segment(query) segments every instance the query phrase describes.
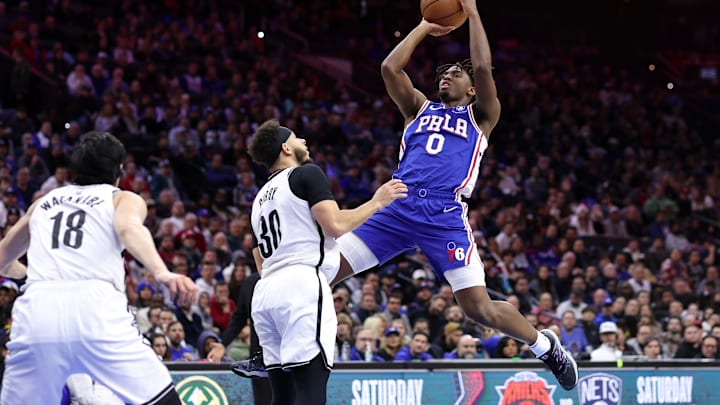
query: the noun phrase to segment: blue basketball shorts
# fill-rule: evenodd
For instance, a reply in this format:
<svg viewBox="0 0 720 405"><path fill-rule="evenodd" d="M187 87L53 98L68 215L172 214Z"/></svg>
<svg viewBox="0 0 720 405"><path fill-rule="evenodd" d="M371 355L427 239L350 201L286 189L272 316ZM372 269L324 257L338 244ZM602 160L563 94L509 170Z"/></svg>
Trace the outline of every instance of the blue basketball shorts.
<svg viewBox="0 0 720 405"><path fill-rule="evenodd" d="M413 251L417 248L421 249L438 275L442 276L445 271L467 266L472 256L477 254L472 231L467 220L467 204L454 200L454 194L437 192L431 190L411 188L407 198L397 200L387 207L377 212L368 220L353 231L368 247L382 264L402 253Z"/></svg>

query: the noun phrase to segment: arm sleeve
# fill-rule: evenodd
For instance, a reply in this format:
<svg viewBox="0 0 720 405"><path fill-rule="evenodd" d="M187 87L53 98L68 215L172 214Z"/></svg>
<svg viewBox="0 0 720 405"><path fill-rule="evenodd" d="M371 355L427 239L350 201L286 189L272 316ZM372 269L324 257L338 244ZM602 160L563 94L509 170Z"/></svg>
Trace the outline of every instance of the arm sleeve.
<svg viewBox="0 0 720 405"><path fill-rule="evenodd" d="M328 179L322 169L316 165L312 164L306 164L296 168L290 175L289 180L291 191L298 197L307 201L310 207L321 201L328 200L335 200L331 192Z"/></svg>

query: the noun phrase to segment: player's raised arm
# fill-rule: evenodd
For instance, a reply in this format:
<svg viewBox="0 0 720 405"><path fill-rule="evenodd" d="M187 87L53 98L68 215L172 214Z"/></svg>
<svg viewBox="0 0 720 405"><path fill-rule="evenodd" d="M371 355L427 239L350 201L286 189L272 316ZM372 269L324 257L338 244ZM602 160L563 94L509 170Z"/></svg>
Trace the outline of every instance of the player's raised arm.
<svg viewBox="0 0 720 405"><path fill-rule="evenodd" d="M381 68L382 77L388 94L406 119L413 118L427 98L420 90L415 89L409 77L403 69L408 63L413 52L424 37L428 35L440 36L449 33L455 27L444 27L427 21L423 19L388 55L382 63Z"/></svg>
<svg viewBox="0 0 720 405"><path fill-rule="evenodd" d="M472 65L474 74L475 90L475 98L474 106L481 124L486 132L490 132L498 122L500 114L500 104L497 98L497 91L492 74L491 52L487 35L481 21L475 0L460 0L463 8L468 16L470 36L470 49Z"/></svg>

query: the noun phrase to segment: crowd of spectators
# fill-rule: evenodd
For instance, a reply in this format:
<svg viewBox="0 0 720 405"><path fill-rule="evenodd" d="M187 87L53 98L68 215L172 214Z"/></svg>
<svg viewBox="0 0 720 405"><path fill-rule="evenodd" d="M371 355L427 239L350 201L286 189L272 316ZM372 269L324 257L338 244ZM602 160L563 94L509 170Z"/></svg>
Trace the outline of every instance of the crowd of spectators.
<svg viewBox="0 0 720 405"><path fill-rule="evenodd" d="M314 161L326 171L338 203L349 208L369 198L377 186L388 179L397 163L401 118L386 95L360 91L352 84L336 81L298 62L286 49L257 36L261 23L270 31L303 19L308 10L291 2L273 2L272 11L282 10L277 19L261 22L262 2L141 2L129 0L106 3L64 0L35 9L26 1L13 8L0 1L0 30L18 82L4 92L0 131L0 227L6 232L36 198L69 182L68 153L83 132L93 129L112 132L124 142L130 154L119 187L142 195L148 204L147 226L154 235L158 251L172 271L193 276L201 292L198 304L176 307L166 290L131 257L127 256L126 294L137 311L138 326L164 361L203 360L211 342L219 340L230 319L240 287L254 267L248 210L267 173L249 159L245 149L255 127L274 117L306 139ZM502 119L493 133L469 207L469 221L484 262L488 286L495 296L515 304L536 328L553 328L578 358L716 358L720 327L717 248L720 205L720 142L688 119L683 99L630 66L605 63L602 51L589 47L528 46L517 42L494 41L495 76L503 108ZM466 318L447 284L436 277L419 250L334 288L338 327L336 356L340 360L390 361L441 358L530 358L528 347ZM417 87L434 97L434 66L468 57L464 35L425 40L407 70ZM354 49L375 68L398 39L379 20L374 37L348 42L338 55ZM365 22L342 1L311 18L302 33L311 40L335 23L348 28ZM59 103L40 111L33 100L30 82L42 76L56 83ZM22 280L5 280L0 286L0 301L9 328L9 310ZM247 358L250 331L246 326L227 352L232 359Z"/></svg>

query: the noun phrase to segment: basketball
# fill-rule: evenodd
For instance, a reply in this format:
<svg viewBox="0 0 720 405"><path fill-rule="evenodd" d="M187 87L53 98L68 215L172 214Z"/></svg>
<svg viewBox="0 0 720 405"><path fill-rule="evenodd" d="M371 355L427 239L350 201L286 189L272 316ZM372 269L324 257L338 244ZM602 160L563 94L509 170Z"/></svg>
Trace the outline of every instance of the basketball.
<svg viewBox="0 0 720 405"><path fill-rule="evenodd" d="M420 5L421 13L425 20L444 26L449 26L458 27L466 21L467 16L463 9L459 0L421 0Z"/></svg>

